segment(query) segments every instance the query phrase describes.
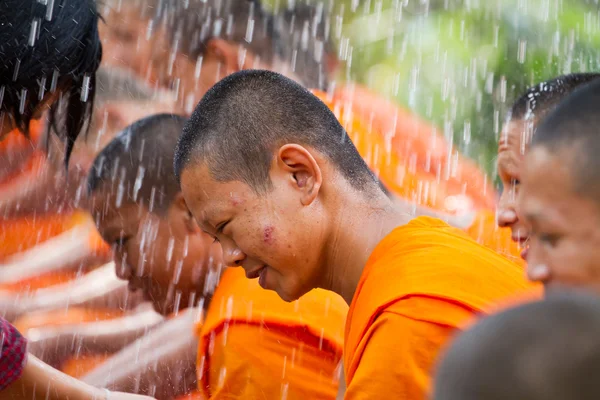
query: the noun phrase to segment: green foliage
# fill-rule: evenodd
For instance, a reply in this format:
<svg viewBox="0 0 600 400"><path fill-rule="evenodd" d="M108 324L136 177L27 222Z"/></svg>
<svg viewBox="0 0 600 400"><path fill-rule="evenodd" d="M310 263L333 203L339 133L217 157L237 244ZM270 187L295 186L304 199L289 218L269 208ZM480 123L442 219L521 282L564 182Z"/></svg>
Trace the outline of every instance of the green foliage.
<svg viewBox="0 0 600 400"><path fill-rule="evenodd" d="M351 10L352 1L337 3L333 13L344 17L343 35L335 39L343 45L347 39L351 46L347 71L343 77L364 83L438 125L445 135L464 153L475 159L490 172L494 172L494 160L497 139L507 110L513 99L534 83L565 73L598 70L600 37L597 5L571 1L541 0L487 0L446 1L437 2L411 1L362 2L355 12Z"/></svg>

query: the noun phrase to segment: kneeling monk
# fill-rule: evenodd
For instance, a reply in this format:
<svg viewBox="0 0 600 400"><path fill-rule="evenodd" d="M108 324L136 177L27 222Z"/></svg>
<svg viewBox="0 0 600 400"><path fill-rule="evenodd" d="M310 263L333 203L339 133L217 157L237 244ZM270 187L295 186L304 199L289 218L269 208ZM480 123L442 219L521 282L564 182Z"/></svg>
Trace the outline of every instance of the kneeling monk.
<svg viewBox="0 0 600 400"><path fill-rule="evenodd" d="M172 175L173 150L186 118L168 114L162 114L143 119L128 127L99 154L94 163L88 179L92 212L104 239L114 247L118 275L130 281L130 287L141 290L161 313L170 314L187 307L198 306L200 314L206 313L196 324L198 348L197 378L199 390L208 398L242 398L333 399L336 395L341 357L344 320L348 309L342 298L328 291L314 290L295 303L285 303L276 294L262 290L255 281L247 280L242 271L222 268L221 247L198 228ZM82 379L88 382L94 382L106 375L97 371ZM176 396L184 393L168 393Z"/></svg>
<svg viewBox="0 0 600 400"><path fill-rule="evenodd" d="M431 368L439 350L458 327L497 300L529 288L520 267L470 239L466 234L434 218L420 217L413 220L398 211L383 191L342 127L327 106L298 84L274 72L250 70L232 74L218 83L204 96L183 130L175 156L175 172L180 181L185 201L202 229L220 242L226 264L243 267L248 278L258 278L261 286L275 291L283 300L294 301L317 287L331 290L342 296L350 306L346 323L344 365L347 386L346 399L389 398L423 399L429 391Z"/></svg>

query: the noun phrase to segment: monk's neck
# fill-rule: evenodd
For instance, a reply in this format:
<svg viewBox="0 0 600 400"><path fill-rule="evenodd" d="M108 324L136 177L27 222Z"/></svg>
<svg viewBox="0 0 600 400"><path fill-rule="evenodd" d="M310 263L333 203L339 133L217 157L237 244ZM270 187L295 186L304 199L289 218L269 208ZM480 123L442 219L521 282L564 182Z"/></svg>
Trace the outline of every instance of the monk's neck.
<svg viewBox="0 0 600 400"><path fill-rule="evenodd" d="M342 296L350 306L364 268L371 254L377 245L394 229L409 222L412 217L404 212L398 210L388 198L376 201L358 201L352 204L346 204L340 208L334 219L330 236L327 245L327 257L326 264L327 272L322 287L335 292Z"/></svg>

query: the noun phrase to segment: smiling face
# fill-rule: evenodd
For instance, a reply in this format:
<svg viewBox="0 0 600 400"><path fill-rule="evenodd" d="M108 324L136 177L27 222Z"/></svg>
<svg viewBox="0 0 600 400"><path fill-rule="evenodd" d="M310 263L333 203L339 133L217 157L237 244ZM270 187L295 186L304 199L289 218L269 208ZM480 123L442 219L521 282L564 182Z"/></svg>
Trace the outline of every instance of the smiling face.
<svg viewBox="0 0 600 400"><path fill-rule="evenodd" d="M517 208L517 198L519 194L524 157L529 147L533 131L533 121L527 121L523 119L512 120L505 126L499 143L498 158L498 171L503 187L498 207L498 223L500 227L509 227L512 231L512 239L526 247L529 236L528 230L523 221L519 219ZM526 255L526 251L523 252L524 259Z"/></svg>
<svg viewBox="0 0 600 400"><path fill-rule="evenodd" d="M181 178L182 190L190 209L203 230L220 242L226 265L243 267L248 278L259 278L260 285L264 288L276 291L281 298L287 301L295 300L313 288L317 287L323 278L324 270L323 263L325 227L322 205L314 197L318 191L311 177L301 172L295 172L284 167L275 167L271 172L272 189L268 193L259 195L247 185L238 181L222 183L213 179L205 164L189 166L183 170ZM311 191L308 201L306 194Z"/></svg>
<svg viewBox="0 0 600 400"><path fill-rule="evenodd" d="M176 204L172 205L164 216L149 212L147 207L135 204L125 204L119 207L115 206L116 196L104 196L99 192L92 197L92 212L102 238L113 247L117 275L122 279L128 280L131 290L142 290L146 299L152 302L158 312L165 314L191 306L208 293L210 284L206 279L210 271L217 273L221 267L220 248L214 244L209 236L199 231L191 218L186 217L187 211Z"/></svg>
<svg viewBox="0 0 600 400"><path fill-rule="evenodd" d="M588 287L600 293L600 217L600 208L597 201L576 191L573 183L574 179L572 172L575 147L557 152L551 152L543 147L535 147L527 157L522 176L522 187L519 195L518 206L521 216L531 228L530 234L531 238L528 259L528 275L532 280L541 282L551 289L558 286Z"/></svg>

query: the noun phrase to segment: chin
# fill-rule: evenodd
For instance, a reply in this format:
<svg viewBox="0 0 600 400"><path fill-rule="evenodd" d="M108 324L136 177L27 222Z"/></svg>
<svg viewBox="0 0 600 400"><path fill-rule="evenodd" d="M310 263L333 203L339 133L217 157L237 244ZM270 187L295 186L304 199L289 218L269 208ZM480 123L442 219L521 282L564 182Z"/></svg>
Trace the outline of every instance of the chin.
<svg viewBox="0 0 600 400"><path fill-rule="evenodd" d="M292 302L299 299L301 297L309 291L301 290L297 289L299 288L294 288L291 290L285 290L280 288L275 290L279 297L286 302Z"/></svg>

